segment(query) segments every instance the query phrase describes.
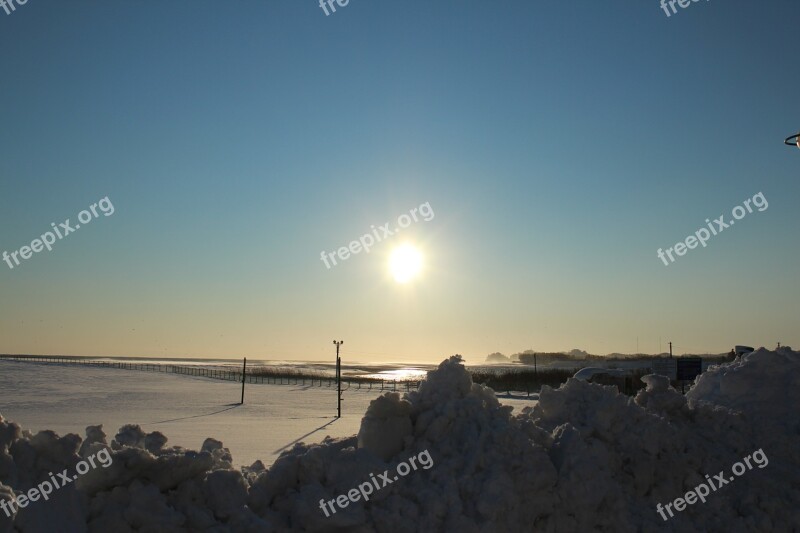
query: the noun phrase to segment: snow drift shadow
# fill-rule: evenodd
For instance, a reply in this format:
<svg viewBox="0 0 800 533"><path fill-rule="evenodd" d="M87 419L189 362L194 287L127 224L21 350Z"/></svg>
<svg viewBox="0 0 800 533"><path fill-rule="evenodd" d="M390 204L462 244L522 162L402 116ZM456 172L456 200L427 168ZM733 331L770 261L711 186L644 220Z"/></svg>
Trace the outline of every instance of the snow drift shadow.
<svg viewBox="0 0 800 533"><path fill-rule="evenodd" d="M315 433L321 430L337 421L337 419L333 419L326 423L293 441L286 445L277 449L273 453L273 455L277 454L281 452L306 438Z"/></svg>
<svg viewBox="0 0 800 533"><path fill-rule="evenodd" d="M172 422L190 419L206 417L211 416L225 412L236 408L241 406L241 404L237 403L235 404L229 404L228 403L229 407L210 413L208 413L183 417L161 421L153 422L148 424L159 424Z"/></svg>

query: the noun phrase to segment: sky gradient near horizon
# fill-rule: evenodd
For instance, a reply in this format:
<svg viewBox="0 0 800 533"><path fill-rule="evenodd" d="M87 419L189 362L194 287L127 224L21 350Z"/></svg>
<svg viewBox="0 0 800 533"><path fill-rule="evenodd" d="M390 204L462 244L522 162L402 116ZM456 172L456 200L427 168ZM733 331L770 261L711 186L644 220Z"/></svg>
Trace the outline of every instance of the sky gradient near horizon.
<svg viewBox="0 0 800 533"><path fill-rule="evenodd" d="M115 209L13 268L0 261L0 353L283 359L324 359L334 354L333 339L344 338L343 354L357 360L433 362L458 352L473 362L492 352L583 350L597 354L665 351L671 339L677 353L720 353L737 344L798 346L799 150L782 145L783 138L800 130L800 71L797 58L800 5L796 2L697 2L667 18L657 2L369 2L354 0L327 17L314 0L223 3L204 0L155 3L32 0L0 20L0 251L13 252L107 195ZM435 216L327 270L320 257L427 202ZM667 267L655 251L668 248L761 191L769 209L754 212ZM386 259L396 244L414 241L425 254L422 277L404 286L387 274Z"/></svg>

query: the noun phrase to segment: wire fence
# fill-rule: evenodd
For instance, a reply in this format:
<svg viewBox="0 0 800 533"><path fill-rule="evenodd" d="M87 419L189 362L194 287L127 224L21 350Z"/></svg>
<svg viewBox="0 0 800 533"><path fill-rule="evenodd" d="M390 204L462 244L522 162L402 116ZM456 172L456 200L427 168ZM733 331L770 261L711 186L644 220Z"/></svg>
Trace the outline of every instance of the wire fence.
<svg viewBox="0 0 800 533"><path fill-rule="evenodd" d="M210 379L238 382L242 383L242 371L210 366L193 366L164 363L139 363L103 360L74 356L4 355L0 355L0 360L6 360L31 363L78 365L150 372L179 374ZM249 384L270 384L336 388L336 378L330 377L302 376L295 370L292 375L264 375L264 369L260 368L251 373L246 371L245 382ZM400 391L411 391L419 388L420 381L399 381L357 377L342 377L343 391L348 389L361 390Z"/></svg>

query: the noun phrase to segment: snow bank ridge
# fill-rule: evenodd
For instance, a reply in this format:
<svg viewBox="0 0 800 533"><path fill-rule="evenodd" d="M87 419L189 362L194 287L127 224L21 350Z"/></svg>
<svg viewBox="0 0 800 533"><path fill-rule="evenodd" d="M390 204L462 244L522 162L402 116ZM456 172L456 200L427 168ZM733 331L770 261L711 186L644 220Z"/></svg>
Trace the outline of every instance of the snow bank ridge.
<svg viewBox="0 0 800 533"><path fill-rule="evenodd" d="M233 468L231 455L220 440L207 439L199 451L167 446L167 437L128 424L109 443L101 426L88 426L85 440L75 435L58 436L50 430L32 434L0 416L0 499L9 501L47 479L49 472L60 471L105 448L114 460L108 468L93 469L33 508L19 509L10 517L0 513L0 531L50 531L55 524L64 530L108 532L157 531L309 532L313 531L394 532L594 531L623 532L650 531L800 531L800 426L795 411L800 402L800 354L785 348L773 353L762 349L703 373L685 397L656 375L644 378L648 386L633 399L617 393L616 389L572 379L557 389L543 386L538 404L513 415L511 407L500 405L492 390L473 382L458 356L444 360L413 393L387 393L376 398L366 411L358 435L311 444L296 444L267 469L259 462L240 471ZM747 482L723 486L701 506L690 506L665 522L655 507L708 481L700 472L721 472L755 449L767 456L773 468L749 470ZM391 482L355 502L350 496L354 488L376 479L371 473L397 471L412 458L434 458L437 466ZM346 493L350 503L325 517L319 501L338 503Z"/></svg>
<svg viewBox="0 0 800 533"><path fill-rule="evenodd" d="M111 465L113 461L108 449L103 448L94 455L90 455L83 461L79 461L75 467L77 474L72 477L69 476L67 468L58 473L58 480L52 472L47 473L50 477L50 481L43 481L36 487L31 489L25 494L18 496L12 494L12 498L10 502L5 499L0 499L0 507L9 518L17 512L13 509L15 504L18 509L27 507L29 503L38 501L40 497L47 501L54 490L60 489L78 479L78 476L86 474L90 468L95 468L99 465L106 469ZM100 460L100 465L95 464L95 459Z"/></svg>

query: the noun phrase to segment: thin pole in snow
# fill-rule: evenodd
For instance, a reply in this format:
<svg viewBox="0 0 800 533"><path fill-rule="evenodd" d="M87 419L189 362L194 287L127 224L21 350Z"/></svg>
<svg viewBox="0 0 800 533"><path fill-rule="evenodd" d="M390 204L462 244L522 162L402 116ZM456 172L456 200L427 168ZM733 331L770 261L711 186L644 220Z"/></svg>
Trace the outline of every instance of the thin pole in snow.
<svg viewBox="0 0 800 533"><path fill-rule="evenodd" d="M334 340L333 342L336 346L336 370L337 392L337 418L341 418L341 360L339 356L339 350L342 343L343 345L344 340L338 341Z"/></svg>
<svg viewBox="0 0 800 533"><path fill-rule="evenodd" d="M246 358L245 356L243 364L242 381L242 392L240 405L244 403L245 386L246 370Z"/></svg>

